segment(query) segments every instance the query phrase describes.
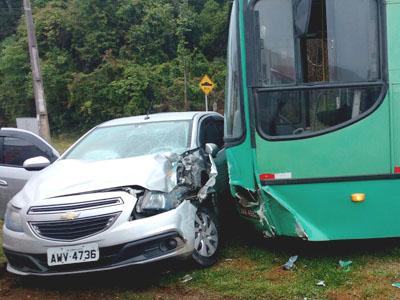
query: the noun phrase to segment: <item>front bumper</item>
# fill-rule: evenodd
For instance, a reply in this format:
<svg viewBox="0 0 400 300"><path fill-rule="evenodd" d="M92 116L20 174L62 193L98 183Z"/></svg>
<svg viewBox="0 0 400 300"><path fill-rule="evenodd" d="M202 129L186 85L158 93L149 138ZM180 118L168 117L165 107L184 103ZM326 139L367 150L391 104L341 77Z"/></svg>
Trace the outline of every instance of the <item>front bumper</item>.
<svg viewBox="0 0 400 300"><path fill-rule="evenodd" d="M133 242L100 249L100 259L96 262L58 266L47 266L47 254L25 254L3 249L8 261L7 270L12 273L20 275L34 275L45 276L58 275L75 274L100 271L111 270L129 266L147 263L178 256L184 256L188 254L185 248L183 238L176 232L172 232ZM170 241L176 241L176 246L171 246Z"/></svg>
<svg viewBox="0 0 400 300"><path fill-rule="evenodd" d="M18 275L39 275L43 276L54 275L74 274L115 269L127 266L152 262L174 257L184 257L190 255L194 248L194 220L197 208L190 202L186 200L174 210L151 217L129 221L137 199L123 192L118 195L110 195L112 196L124 197L124 205L81 212L82 216L99 215L106 213L121 212L118 218L112 226L105 231L89 237L72 242L54 241L45 239L36 235L28 224L29 221L43 220L50 217L45 215L35 216L30 216L26 213L28 208L20 213L28 218L24 224L24 233L19 233L3 228L3 248L8 261L7 270ZM49 248L79 245L97 243L100 251L100 259L96 262L49 267L47 263L47 252ZM167 247L169 241L176 241L176 247ZM80 196L76 201L82 201L82 197ZM57 218L53 214L51 218Z"/></svg>

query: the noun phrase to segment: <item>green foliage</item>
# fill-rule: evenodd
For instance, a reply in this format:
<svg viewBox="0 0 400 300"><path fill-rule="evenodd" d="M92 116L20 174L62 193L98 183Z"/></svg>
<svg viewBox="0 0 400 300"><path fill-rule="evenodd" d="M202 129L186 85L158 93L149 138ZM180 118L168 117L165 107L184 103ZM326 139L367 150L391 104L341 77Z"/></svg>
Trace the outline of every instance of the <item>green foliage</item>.
<svg viewBox="0 0 400 300"><path fill-rule="evenodd" d="M16 117L23 115L27 115L32 114L34 107L33 108L30 72L30 68L28 64L27 51L24 44L22 44L12 36L3 41L0 47L0 112L2 116L0 119L0 123L9 123L13 124Z"/></svg>
<svg viewBox="0 0 400 300"><path fill-rule="evenodd" d="M217 82L217 91L211 95L211 101L223 102L228 18L231 1L225 0L89 0L33 0L32 4L49 113L52 130L58 132L86 129L109 119L145 113L153 104L153 111L178 111L184 109L185 74L187 79L188 110L204 109L204 99L197 85L200 79L206 72ZM8 15L13 21L7 26L0 25L0 114L7 118L8 123L13 123L16 117L34 115L34 105L25 27L22 17L17 24L21 12L15 17ZM5 8L6 0L0 0L0 8Z"/></svg>
<svg viewBox="0 0 400 300"><path fill-rule="evenodd" d="M22 13L21 6L22 8L22 0L0 0L0 41L9 35L14 33L16 29L16 25Z"/></svg>

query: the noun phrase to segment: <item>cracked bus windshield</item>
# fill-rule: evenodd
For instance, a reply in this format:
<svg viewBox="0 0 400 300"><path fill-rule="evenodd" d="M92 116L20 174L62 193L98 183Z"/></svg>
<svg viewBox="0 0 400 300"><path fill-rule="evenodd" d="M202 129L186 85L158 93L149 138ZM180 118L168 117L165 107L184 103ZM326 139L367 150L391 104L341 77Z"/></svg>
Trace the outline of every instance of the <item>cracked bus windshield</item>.
<svg viewBox="0 0 400 300"><path fill-rule="evenodd" d="M96 161L103 160L120 159L152 154L167 152L181 153L187 150L189 146L190 121L172 121L170 122L160 122L140 124L133 124L109 127L100 127L93 131L71 150L64 159L74 159Z"/></svg>

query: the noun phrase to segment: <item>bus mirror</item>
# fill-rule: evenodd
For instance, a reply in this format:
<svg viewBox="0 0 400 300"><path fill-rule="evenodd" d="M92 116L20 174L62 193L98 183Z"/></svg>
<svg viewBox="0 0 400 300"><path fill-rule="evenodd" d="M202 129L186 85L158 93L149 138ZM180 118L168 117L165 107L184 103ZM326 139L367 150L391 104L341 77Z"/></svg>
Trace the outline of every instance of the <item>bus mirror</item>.
<svg viewBox="0 0 400 300"><path fill-rule="evenodd" d="M205 147L205 152L213 157L217 157L216 156L219 151L219 147L216 144L212 143L207 143Z"/></svg>

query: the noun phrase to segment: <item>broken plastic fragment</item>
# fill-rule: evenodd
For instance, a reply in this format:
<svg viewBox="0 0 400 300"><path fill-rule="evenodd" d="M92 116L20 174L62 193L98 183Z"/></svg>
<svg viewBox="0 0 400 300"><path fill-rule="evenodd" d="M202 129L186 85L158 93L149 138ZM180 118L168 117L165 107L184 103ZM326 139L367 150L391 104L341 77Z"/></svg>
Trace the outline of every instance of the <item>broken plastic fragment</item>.
<svg viewBox="0 0 400 300"><path fill-rule="evenodd" d="M191 276L189 274L185 275L181 280L181 283L186 283L192 280L193 279L192 276Z"/></svg>
<svg viewBox="0 0 400 300"><path fill-rule="evenodd" d="M392 286L398 288L400 288L400 283L399 282L397 283L393 283Z"/></svg>
<svg viewBox="0 0 400 300"><path fill-rule="evenodd" d="M321 280L319 281L318 281L316 285L322 287L326 287L325 281Z"/></svg>
<svg viewBox="0 0 400 300"><path fill-rule="evenodd" d="M197 195L200 201L202 201L206 199L211 189L215 186L216 182L216 178L218 175L217 167L213 158L210 154L209 157L211 164L211 169L209 175L209 179L205 185L201 188Z"/></svg>
<svg viewBox="0 0 400 300"><path fill-rule="evenodd" d="M295 256L290 257L288 261L282 266L284 270L291 270L295 268L295 263L298 259L298 256L297 255Z"/></svg>
<svg viewBox="0 0 400 300"><path fill-rule="evenodd" d="M340 260L339 263L340 267L346 271L346 272L350 271L350 267L352 263L352 261L346 261Z"/></svg>

